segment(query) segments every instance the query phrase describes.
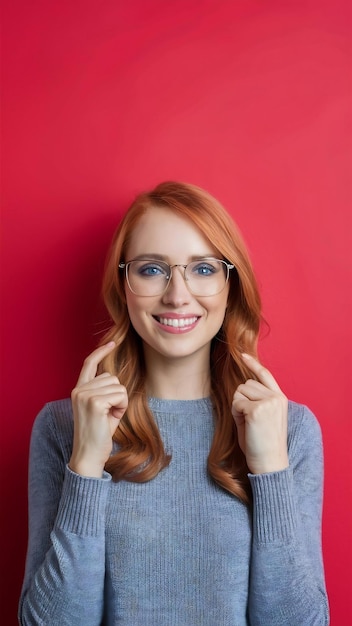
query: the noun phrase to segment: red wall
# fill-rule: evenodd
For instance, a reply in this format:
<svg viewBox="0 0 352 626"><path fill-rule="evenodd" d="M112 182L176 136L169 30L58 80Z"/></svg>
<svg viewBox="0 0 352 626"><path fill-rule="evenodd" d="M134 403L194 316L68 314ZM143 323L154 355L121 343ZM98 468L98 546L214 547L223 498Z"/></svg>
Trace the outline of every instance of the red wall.
<svg viewBox="0 0 352 626"><path fill-rule="evenodd" d="M2 523L1 542L6 581L1 609L3 624L14 626L26 546L26 472L30 431L35 415L45 401L70 394L85 354L94 346L108 323L98 295L105 252L120 215L137 192L167 178L186 180L207 188L229 208L245 234L261 284L265 313L272 330L262 341L260 353L290 397L309 405L319 417L326 443L326 496L324 514L324 548L333 626L346 626L351 623L351 421L347 396L351 386L351 257L350 166L351 130L349 114L351 21L346 2L335 1L174 0L82 1L5 0L3 14L2 198L3 202L3 388L1 434Z"/></svg>

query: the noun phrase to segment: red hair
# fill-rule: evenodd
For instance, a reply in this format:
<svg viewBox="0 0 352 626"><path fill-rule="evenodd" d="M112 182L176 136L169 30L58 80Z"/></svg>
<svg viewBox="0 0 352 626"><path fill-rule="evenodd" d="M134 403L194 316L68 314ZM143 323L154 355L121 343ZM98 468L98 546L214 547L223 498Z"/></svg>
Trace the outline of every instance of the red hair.
<svg viewBox="0 0 352 626"><path fill-rule="evenodd" d="M103 284L103 294L105 303L113 321L113 326L105 336L103 342L114 340L117 348L104 361L103 368L117 375L120 381L127 389L129 400L128 409L114 435L118 450L107 460L106 467L116 481L121 479L139 482L148 481L169 464L171 458L166 455L159 431L147 403L145 388L145 366L141 339L131 325L125 299L124 273L118 269L119 262L125 261L125 251L134 228L142 215L151 207L164 207L190 220L217 251L219 256L236 267L230 274L230 285L226 314L220 331L212 341L211 352L211 398L214 406L215 428L211 449L208 458L208 472L218 484L245 502L250 502L250 488L247 476L248 470L244 455L238 445L237 433L231 410L233 394L239 384L253 376L242 362L241 353L246 352L256 356L261 319L261 303L256 281L244 242L235 224L220 203L207 192L193 185L176 182L163 182L151 191L138 196L122 220L115 234L107 264Z"/></svg>

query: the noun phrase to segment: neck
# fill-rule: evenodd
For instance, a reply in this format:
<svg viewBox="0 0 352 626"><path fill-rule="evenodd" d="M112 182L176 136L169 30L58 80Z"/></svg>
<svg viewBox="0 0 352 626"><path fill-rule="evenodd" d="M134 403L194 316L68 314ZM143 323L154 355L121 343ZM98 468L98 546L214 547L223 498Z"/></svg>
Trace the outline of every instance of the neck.
<svg viewBox="0 0 352 626"><path fill-rule="evenodd" d="M146 388L148 396L164 399L175 399L184 400L197 399L209 396L210 390L210 371L209 356L205 361L204 356L197 359L196 354L193 359L188 357L169 360L161 355L149 354L145 350L146 369L147 373L146 382Z"/></svg>

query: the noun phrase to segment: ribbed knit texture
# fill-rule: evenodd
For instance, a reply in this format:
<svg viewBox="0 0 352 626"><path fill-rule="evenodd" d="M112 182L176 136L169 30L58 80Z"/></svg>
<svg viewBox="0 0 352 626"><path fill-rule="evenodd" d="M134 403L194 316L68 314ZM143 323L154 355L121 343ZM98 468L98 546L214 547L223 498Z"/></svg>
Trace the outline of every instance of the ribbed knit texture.
<svg viewBox="0 0 352 626"><path fill-rule="evenodd" d="M166 451L172 454L171 465L148 483L113 482L106 473L101 480L80 477L67 468L72 442L73 427L70 400L48 404L40 413L33 428L30 459L30 534L25 577L20 606L20 623L24 625L71 626L269 626L323 626L329 623L321 557L320 532L322 486L322 451L320 429L313 415L304 407L289 403L289 440L290 468L281 472L250 477L253 494L253 511L215 484L207 473L207 459L213 435L213 418L210 399L179 401L150 399L149 403L159 427Z"/></svg>

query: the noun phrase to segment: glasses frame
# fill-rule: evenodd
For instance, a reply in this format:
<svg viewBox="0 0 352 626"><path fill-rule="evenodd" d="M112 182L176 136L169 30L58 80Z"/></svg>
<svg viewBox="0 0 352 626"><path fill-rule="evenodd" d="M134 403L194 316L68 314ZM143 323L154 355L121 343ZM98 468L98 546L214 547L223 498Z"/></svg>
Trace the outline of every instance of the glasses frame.
<svg viewBox="0 0 352 626"><path fill-rule="evenodd" d="M230 275L230 270L235 269L235 265L229 263L223 259L219 259L214 257L204 257L186 264L176 264L170 265L166 262L159 259L154 259L146 257L146 258L131 259L129 262L120 262L118 265L119 269L125 269L125 278L131 292L140 297L151 297L162 296L168 290L172 277L172 271L174 267L184 267L183 278L187 288L191 294L197 297L212 297L222 292L228 282ZM129 266L136 261L161 263L169 268L167 282L164 289L159 293L151 295L141 295L135 292L132 288L129 281L128 270ZM200 295L193 292L189 286L186 276L186 271L188 266L203 261L216 261L222 264L226 267L226 276L224 285L220 291L210 295Z"/></svg>

